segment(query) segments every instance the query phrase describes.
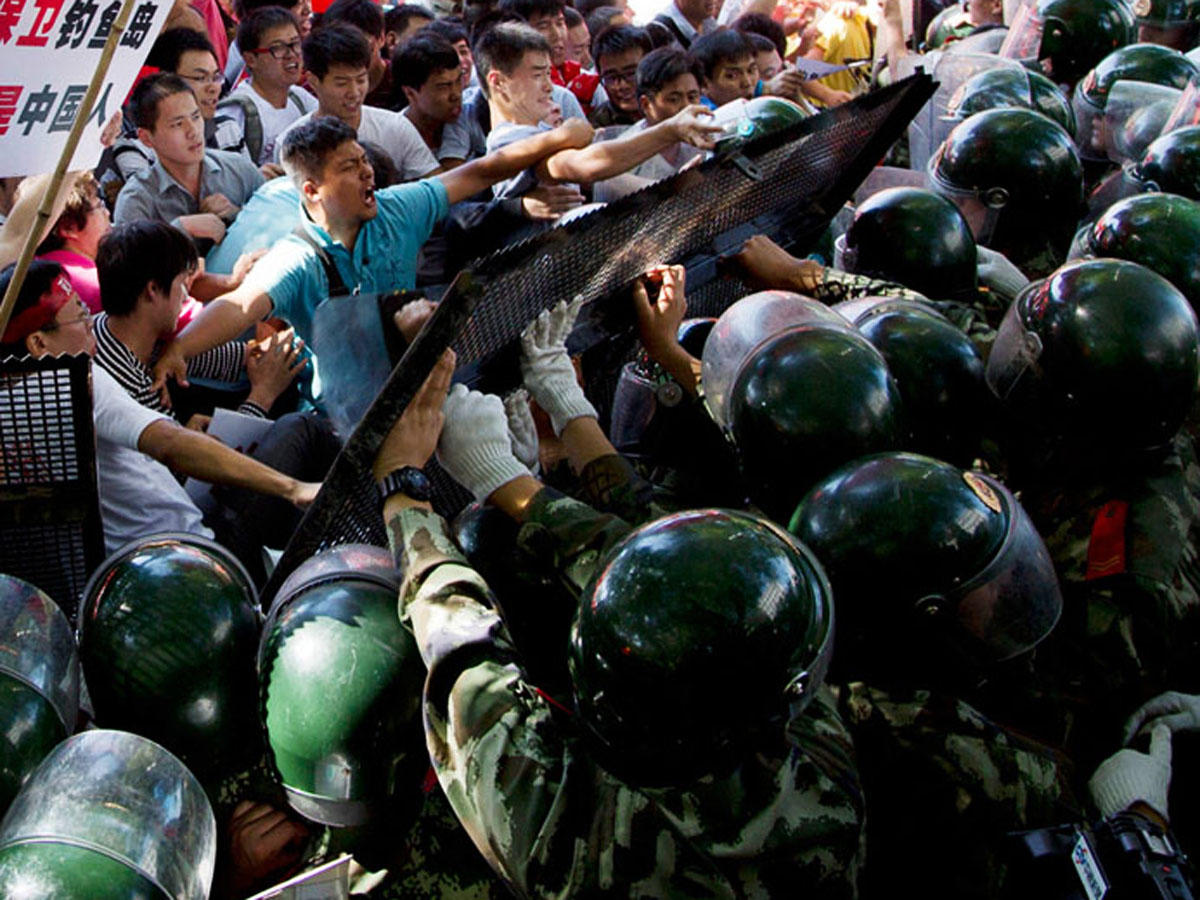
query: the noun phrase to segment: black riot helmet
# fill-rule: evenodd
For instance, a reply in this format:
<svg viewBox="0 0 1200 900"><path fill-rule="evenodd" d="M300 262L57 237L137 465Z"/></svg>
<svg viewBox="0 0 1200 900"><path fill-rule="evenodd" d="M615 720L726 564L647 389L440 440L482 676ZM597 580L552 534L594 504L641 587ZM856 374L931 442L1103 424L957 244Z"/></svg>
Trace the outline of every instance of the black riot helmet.
<svg viewBox="0 0 1200 900"><path fill-rule="evenodd" d="M318 552L290 574L274 598L258 651L261 711L273 762L291 807L310 820L339 827L358 826L419 801L419 785L428 765L419 718L420 694L424 672L413 636L400 624L395 607L400 580L387 549L349 543Z"/></svg>
<svg viewBox="0 0 1200 900"><path fill-rule="evenodd" d="M1012 107L1029 109L1041 113L1059 124L1071 135L1075 134L1075 116L1068 99L1050 79L1043 75L1025 68L1012 68L1005 66L995 66L978 72L960 86L952 96L946 114L956 121L963 121L976 113L990 109Z"/></svg>
<svg viewBox="0 0 1200 900"><path fill-rule="evenodd" d="M1144 189L1176 194L1200 201L1200 124L1177 129L1159 137L1150 144L1143 158L1132 174L1140 182Z"/></svg>
<svg viewBox="0 0 1200 900"><path fill-rule="evenodd" d="M1073 257L1108 257L1136 262L1162 275L1184 294L1194 309L1200 309L1200 203L1178 195L1148 192L1116 202L1089 227L1085 229L1072 252Z"/></svg>
<svg viewBox="0 0 1200 900"><path fill-rule="evenodd" d="M844 260L847 270L884 280L897 282L927 296L945 298L970 297L977 288L976 247L969 226L953 203L931 191L909 187L893 187L877 192L860 204L846 234Z"/></svg>
<svg viewBox="0 0 1200 900"><path fill-rule="evenodd" d="M1164 446L1178 431L1193 402L1200 370L1197 318L1184 296L1167 280L1144 266L1120 260L1101 259L1070 262L1045 279L1031 283L1014 300L1001 324L985 371L989 387L1017 422L1058 443L1090 451L1102 446L1112 453L1150 450Z"/></svg>
<svg viewBox="0 0 1200 900"><path fill-rule="evenodd" d="M1035 62L1058 84L1073 85L1110 52L1135 41L1136 33L1133 11L1124 0L1035 0L1027 17L1014 23L1002 54Z"/></svg>
<svg viewBox="0 0 1200 900"><path fill-rule="evenodd" d="M955 663L965 659L978 668L1027 652L1051 631L1060 614L1062 601L1050 556L1024 510L1004 486L982 473L965 471L929 457L906 453L886 453L850 462L818 483L798 506L789 528L825 565L843 618L834 665L843 677L861 677L875 665L894 667L898 655L888 649L902 646L906 666L930 654L933 669L942 669L947 654ZM907 673L892 671L890 675L903 678Z"/></svg>
<svg viewBox="0 0 1200 900"><path fill-rule="evenodd" d="M877 298L872 305L858 310L852 323L882 354L898 385L910 434L906 447L941 458L969 464L975 457L991 401L984 379L984 361L968 336L928 304L897 298Z"/></svg>
<svg viewBox="0 0 1200 900"><path fill-rule="evenodd" d="M1107 139L1104 126L1107 101L1117 83L1130 81L1158 85L1182 90L1200 71L1195 63L1178 51L1154 44L1138 43L1119 48L1100 61L1074 88L1071 101L1077 124L1076 142L1082 157L1099 161L1107 157Z"/></svg>
<svg viewBox="0 0 1200 900"><path fill-rule="evenodd" d="M683 783L734 764L745 751L772 733L781 740L788 716L798 714L823 682L833 644L833 605L826 577L811 553L775 524L745 512L710 509L678 513L640 526L616 544L596 571L572 626L569 659L578 719L589 747L602 764L630 782L650 784Z"/></svg>
<svg viewBox="0 0 1200 900"><path fill-rule="evenodd" d="M728 421L753 498L776 521L784 521L812 483L846 461L868 453L900 448L906 434L899 389L882 355L862 336L842 326L798 326L777 334L757 346L738 371L730 391Z"/></svg>
<svg viewBox="0 0 1200 900"><path fill-rule="evenodd" d="M1056 123L1031 110L1010 108L982 111L956 126L929 161L929 186L954 201L969 222L977 242L1002 253L1027 274L1036 276L1048 273L1065 258L1083 205L1083 174L1079 155L1069 135Z"/></svg>

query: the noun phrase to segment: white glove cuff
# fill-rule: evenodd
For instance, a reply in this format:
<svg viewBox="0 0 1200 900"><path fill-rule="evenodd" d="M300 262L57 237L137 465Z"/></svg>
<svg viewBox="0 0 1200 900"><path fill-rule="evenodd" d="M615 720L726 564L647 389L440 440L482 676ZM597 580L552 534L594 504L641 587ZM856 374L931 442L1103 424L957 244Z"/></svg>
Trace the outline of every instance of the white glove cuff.
<svg viewBox="0 0 1200 900"><path fill-rule="evenodd" d="M511 454L491 445L482 445L468 448L457 454L456 464L451 472L453 476L461 481L477 500L482 501L503 485L523 475L529 475L530 471Z"/></svg>
<svg viewBox="0 0 1200 900"><path fill-rule="evenodd" d="M1114 759L1103 764L1088 784L1090 793L1103 818L1108 818L1126 809L1136 802L1141 801L1153 808L1164 818L1168 818L1168 807L1165 787L1169 785L1170 775L1169 766L1165 774L1161 771L1164 766L1141 759L1142 765L1113 765L1105 768L1106 764Z"/></svg>

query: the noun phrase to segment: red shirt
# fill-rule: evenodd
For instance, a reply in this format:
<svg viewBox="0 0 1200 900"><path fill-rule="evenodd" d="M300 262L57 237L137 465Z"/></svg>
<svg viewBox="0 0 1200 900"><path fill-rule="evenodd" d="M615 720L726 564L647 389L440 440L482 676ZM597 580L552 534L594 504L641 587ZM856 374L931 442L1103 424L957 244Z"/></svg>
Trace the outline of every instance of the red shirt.
<svg viewBox="0 0 1200 900"><path fill-rule="evenodd" d="M598 74L585 72L577 61L567 60L559 69L551 67L551 79L554 84L565 87L572 92L579 101L583 109L585 116L591 114L591 103L597 88L601 82Z"/></svg>

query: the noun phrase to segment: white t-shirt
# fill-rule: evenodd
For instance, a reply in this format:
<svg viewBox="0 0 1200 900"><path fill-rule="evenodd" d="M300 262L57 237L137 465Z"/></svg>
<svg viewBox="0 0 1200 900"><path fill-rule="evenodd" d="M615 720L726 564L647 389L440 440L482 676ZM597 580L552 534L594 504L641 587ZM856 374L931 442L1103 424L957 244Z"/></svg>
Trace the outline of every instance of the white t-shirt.
<svg viewBox="0 0 1200 900"><path fill-rule="evenodd" d="M212 538L214 533L203 525L201 513L167 467L137 449L139 437L148 426L167 417L140 405L101 367L92 365L93 414L96 436L99 493L106 551L110 554L128 542L159 532L184 532Z"/></svg>
<svg viewBox="0 0 1200 900"><path fill-rule="evenodd" d="M357 135L359 140L375 144L390 155L398 170L403 181L421 178L438 168L439 164L414 125L401 113L370 106L363 106ZM289 131L310 120L315 113L309 113L292 123L277 139L275 153L277 162L283 137Z"/></svg>
<svg viewBox="0 0 1200 900"><path fill-rule="evenodd" d="M248 80L240 83L229 96L247 96L253 103L258 112L262 130L261 151L256 163L261 165L276 159L275 144L279 135L301 116L314 112L318 106L317 98L301 88L291 88L283 108L278 109L253 89ZM235 103L221 105L221 112L237 122L245 133L245 118L242 108Z"/></svg>

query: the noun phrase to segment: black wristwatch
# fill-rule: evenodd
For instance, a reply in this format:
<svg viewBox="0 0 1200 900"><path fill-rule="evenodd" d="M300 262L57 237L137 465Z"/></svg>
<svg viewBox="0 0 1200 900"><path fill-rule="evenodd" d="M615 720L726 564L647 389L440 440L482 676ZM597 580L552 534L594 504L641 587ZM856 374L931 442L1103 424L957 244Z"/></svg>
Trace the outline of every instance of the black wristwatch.
<svg viewBox="0 0 1200 900"><path fill-rule="evenodd" d="M427 476L421 469L414 466L405 466L389 473L377 483L381 498L385 501L394 494L402 493L414 500L425 502L430 502L432 495L432 486Z"/></svg>

